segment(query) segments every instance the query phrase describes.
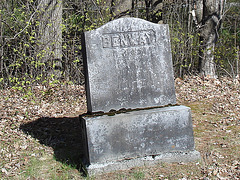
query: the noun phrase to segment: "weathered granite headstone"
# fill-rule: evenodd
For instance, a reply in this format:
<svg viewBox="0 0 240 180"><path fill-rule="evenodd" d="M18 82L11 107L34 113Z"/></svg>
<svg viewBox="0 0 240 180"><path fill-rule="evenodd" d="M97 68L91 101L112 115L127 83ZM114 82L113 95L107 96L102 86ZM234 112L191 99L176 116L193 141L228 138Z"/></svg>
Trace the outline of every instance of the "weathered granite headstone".
<svg viewBox="0 0 240 180"><path fill-rule="evenodd" d="M86 145L86 160L89 171L98 172L120 169L147 164L157 161L189 161L199 158L199 153L194 150L194 141L190 108L183 106L175 106L176 102L169 32L168 25L164 24L159 25L135 18L122 18L110 22L95 30L91 31L85 33L85 49L84 56L88 112L103 112L106 114L98 115L86 115L80 116ZM118 110L123 109L132 109L124 113L108 114L109 110ZM171 106L163 107L167 105Z"/></svg>
<svg viewBox="0 0 240 180"><path fill-rule="evenodd" d="M88 110L93 112L100 111L107 112L111 110L111 109L118 110L122 108L140 108L161 106L176 103L174 84L173 71L171 55L168 25L162 24L162 25L150 23L143 20L130 18L124 18L110 22L95 30L87 32L85 34L87 61L88 78L86 80L87 82Z"/></svg>

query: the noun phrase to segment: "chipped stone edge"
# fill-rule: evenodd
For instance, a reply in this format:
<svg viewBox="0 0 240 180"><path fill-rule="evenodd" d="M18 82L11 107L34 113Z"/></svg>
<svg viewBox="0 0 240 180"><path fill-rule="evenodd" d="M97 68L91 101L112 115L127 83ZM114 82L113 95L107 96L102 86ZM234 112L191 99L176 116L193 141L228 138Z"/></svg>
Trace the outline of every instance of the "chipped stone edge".
<svg viewBox="0 0 240 180"><path fill-rule="evenodd" d="M162 153L157 155L151 156L140 157L128 160L114 161L103 163L97 163L89 165L86 169L89 175L93 175L102 174L106 173L120 170L124 170L135 167L148 166L152 166L162 162L166 162L170 163L177 162L188 162L197 161L201 159L201 156L199 152L195 150L191 151L171 152Z"/></svg>

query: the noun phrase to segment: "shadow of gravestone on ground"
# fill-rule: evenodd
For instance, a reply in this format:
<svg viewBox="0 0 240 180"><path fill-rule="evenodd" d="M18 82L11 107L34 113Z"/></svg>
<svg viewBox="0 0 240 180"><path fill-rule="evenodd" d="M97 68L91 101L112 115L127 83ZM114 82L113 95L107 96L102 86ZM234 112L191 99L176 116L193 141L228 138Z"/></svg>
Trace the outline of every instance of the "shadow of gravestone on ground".
<svg viewBox="0 0 240 180"><path fill-rule="evenodd" d="M20 129L25 133L32 136L33 138L38 139L40 143L53 148L54 152L54 156L56 160L69 165L81 171L81 164L84 153L83 149L84 149L81 136L81 129L78 117L72 118L68 117L62 118L53 118L43 117L31 122L20 125Z"/></svg>

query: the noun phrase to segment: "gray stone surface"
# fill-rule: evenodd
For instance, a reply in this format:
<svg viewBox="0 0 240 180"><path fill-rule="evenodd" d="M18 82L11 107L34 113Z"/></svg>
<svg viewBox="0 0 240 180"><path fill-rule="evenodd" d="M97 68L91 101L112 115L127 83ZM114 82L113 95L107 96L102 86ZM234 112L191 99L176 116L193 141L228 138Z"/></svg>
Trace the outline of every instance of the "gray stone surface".
<svg viewBox="0 0 240 180"><path fill-rule="evenodd" d="M191 112L190 108L183 106L171 106L173 107L156 108L147 110L135 111L119 114L112 116L107 115L90 117L84 116L81 117L82 124L86 127L86 132L88 148L88 155L85 157L88 157L91 164L98 163L104 163L132 158L156 155L163 153L193 151L194 149L194 142L191 117Z"/></svg>
<svg viewBox="0 0 240 180"><path fill-rule="evenodd" d="M91 31L85 33L86 52L84 60L86 75L86 84L88 111L92 112L101 111L107 112L112 109L117 110L124 108L140 108L161 106L176 103L171 53L169 31L168 25L164 24L155 24L141 19L133 18L121 18L110 22L95 30Z"/></svg>
<svg viewBox="0 0 240 180"><path fill-rule="evenodd" d="M89 173L99 173L139 166L155 164L162 161L171 162L178 162L182 161L186 162L199 159L201 155L194 148L194 141L190 108L183 106L176 106L160 107L169 104L175 105L176 103L169 32L168 25L159 24L155 24L136 18L122 18L110 22L95 30L84 33L84 62L86 82L86 88L88 111L93 112L101 111L108 112L113 109L118 110L123 108L127 109L130 108L136 110L111 116L106 114L95 116L84 115L80 116L84 146L85 162ZM140 111L135 108L142 108Z"/></svg>
<svg viewBox="0 0 240 180"><path fill-rule="evenodd" d="M113 171L124 170L132 168L132 167L149 166L157 165L158 163L165 162L171 163L174 162L186 162L199 161L201 158L200 154L198 151L194 150L195 151L190 151L172 152L168 153L168 152L158 154L160 155L153 156L149 156L141 157L125 160L119 161L115 161L104 163L99 163L91 164L91 165L87 167L87 170L89 175L93 175L111 172Z"/></svg>

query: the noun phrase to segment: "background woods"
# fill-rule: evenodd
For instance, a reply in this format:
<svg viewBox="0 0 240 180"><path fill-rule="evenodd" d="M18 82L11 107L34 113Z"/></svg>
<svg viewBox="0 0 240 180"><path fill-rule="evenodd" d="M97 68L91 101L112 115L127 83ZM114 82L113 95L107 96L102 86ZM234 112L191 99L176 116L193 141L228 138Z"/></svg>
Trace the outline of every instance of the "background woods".
<svg viewBox="0 0 240 180"><path fill-rule="evenodd" d="M81 34L82 32L94 29L106 23L111 20L124 16L137 17L145 19L155 23L168 23L170 27L175 74L176 77L190 74L201 73L213 77L227 75L233 78L237 77L239 73L239 47L240 39L239 10L240 4L239 0L206 0L202 1L188 0L88 0L83 1L75 0L23 0L19 1L13 0L1 0L0 6L0 86L5 87L10 85L14 88L21 90L24 86L33 84L46 83L72 82L78 84L84 83L83 76L81 46Z"/></svg>

